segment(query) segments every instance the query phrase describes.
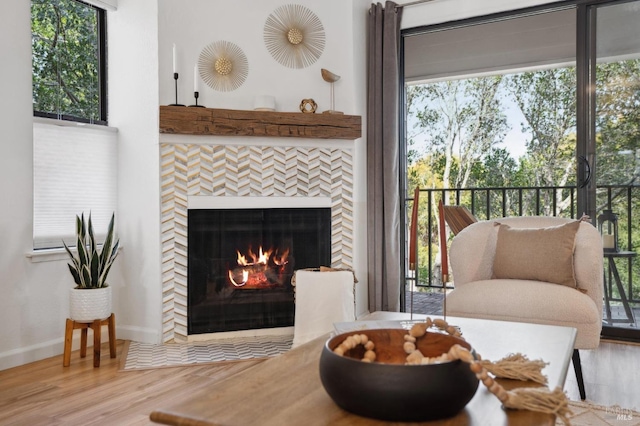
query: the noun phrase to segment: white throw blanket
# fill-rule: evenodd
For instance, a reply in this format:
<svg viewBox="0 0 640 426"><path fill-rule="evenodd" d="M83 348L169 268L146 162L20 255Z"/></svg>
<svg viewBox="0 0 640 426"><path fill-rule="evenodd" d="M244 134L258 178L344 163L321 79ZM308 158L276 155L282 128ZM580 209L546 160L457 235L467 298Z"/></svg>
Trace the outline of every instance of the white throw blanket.
<svg viewBox="0 0 640 426"><path fill-rule="evenodd" d="M333 324L336 322L355 321L354 290L354 274L350 271L341 271L323 272L298 270L295 277L296 295L295 315L293 347L296 347L329 332L333 331Z"/></svg>

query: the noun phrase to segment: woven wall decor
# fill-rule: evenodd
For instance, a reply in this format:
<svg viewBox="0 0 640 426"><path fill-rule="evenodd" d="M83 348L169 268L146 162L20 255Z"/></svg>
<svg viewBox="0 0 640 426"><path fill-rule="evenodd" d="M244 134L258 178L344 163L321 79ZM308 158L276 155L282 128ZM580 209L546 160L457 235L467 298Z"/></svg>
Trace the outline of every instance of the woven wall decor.
<svg viewBox="0 0 640 426"><path fill-rule="evenodd" d="M233 91L242 85L248 76L248 60L242 49L235 44L227 41L217 41L206 46L200 54L198 61L198 68L200 76L207 85L217 91Z"/></svg>
<svg viewBox="0 0 640 426"><path fill-rule="evenodd" d="M267 49L276 61L289 68L305 68L316 62L323 52L325 45L325 35L324 28L319 18L309 9L301 5L291 4L279 7L267 18L264 28L264 39Z"/></svg>

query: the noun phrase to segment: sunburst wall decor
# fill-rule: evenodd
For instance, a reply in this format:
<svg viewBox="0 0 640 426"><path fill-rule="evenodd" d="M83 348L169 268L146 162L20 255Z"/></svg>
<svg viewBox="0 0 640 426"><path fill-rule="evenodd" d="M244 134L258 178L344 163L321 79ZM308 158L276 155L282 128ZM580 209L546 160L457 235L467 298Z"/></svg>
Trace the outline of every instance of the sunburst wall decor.
<svg viewBox="0 0 640 426"><path fill-rule="evenodd" d="M290 4L279 7L267 18L264 28L264 38L267 49L275 60L281 64L290 68L304 68L314 63L322 55L325 45L325 37L324 28L318 17L309 9L301 5Z"/></svg>
<svg viewBox="0 0 640 426"><path fill-rule="evenodd" d="M206 46L200 54L198 61L198 68L200 76L207 85L217 91L233 91L242 85L248 76L248 60L242 49L235 44L227 41L217 41Z"/></svg>

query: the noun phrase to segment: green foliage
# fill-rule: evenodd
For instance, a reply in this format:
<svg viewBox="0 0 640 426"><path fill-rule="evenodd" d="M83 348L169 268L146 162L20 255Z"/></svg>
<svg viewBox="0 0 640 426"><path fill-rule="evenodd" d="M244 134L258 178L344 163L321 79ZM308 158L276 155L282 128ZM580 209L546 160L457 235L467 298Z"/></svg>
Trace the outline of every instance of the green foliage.
<svg viewBox="0 0 640 426"><path fill-rule="evenodd" d="M443 158L442 184L444 188L467 186L473 165L482 158L484 154L504 138L506 130L506 117L502 110L498 92L502 79L501 75L489 77L447 81L424 85L408 87L407 91L409 119L414 123L409 130L408 138L412 144L415 138L421 137L427 141L427 155ZM412 156L411 163L416 160Z"/></svg>
<svg viewBox="0 0 640 426"><path fill-rule="evenodd" d="M119 247L119 240L114 240L114 216L113 214L108 227L107 235L100 251L94 235L93 227L90 214L88 220L88 226L85 222L83 213L80 217L76 215L76 232L77 240L76 244L77 256L75 256L69 247L63 242L65 248L71 259L73 264L68 264L69 269L78 288L101 288L107 286L106 278L118 253Z"/></svg>
<svg viewBox="0 0 640 426"><path fill-rule="evenodd" d="M96 8L71 0L31 0L31 7L33 95L34 111L68 115L95 120L100 120L99 95L99 78L98 25Z"/></svg>
<svg viewBox="0 0 640 426"><path fill-rule="evenodd" d="M506 80L507 89L525 117L526 122L521 123L522 132L531 136L526 144L528 161L533 166L530 170L530 186L562 186L575 177L575 141L576 111L576 75L574 67L568 67L509 75Z"/></svg>
<svg viewBox="0 0 640 426"><path fill-rule="evenodd" d="M638 184L638 171L636 165L638 156L637 151L640 147L640 60L629 60L617 62L598 64L596 73L597 109L596 131L598 132L596 152L599 184Z"/></svg>

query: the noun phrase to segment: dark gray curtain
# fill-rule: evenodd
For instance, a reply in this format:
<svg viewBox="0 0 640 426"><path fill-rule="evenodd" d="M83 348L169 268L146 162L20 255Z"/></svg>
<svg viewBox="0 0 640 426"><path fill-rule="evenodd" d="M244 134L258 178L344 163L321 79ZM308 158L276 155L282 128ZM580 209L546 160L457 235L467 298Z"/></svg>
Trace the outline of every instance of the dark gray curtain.
<svg viewBox="0 0 640 426"><path fill-rule="evenodd" d="M400 25L402 10L393 2L387 1L383 7L380 3L371 6L369 14L367 137L367 179L368 273L369 311L400 311L400 292L402 280L400 262L400 220L399 155L399 53Z"/></svg>

